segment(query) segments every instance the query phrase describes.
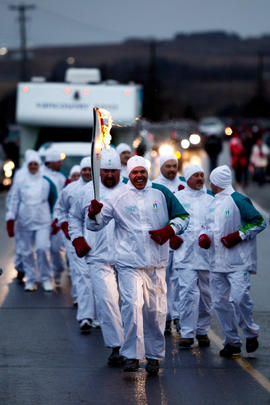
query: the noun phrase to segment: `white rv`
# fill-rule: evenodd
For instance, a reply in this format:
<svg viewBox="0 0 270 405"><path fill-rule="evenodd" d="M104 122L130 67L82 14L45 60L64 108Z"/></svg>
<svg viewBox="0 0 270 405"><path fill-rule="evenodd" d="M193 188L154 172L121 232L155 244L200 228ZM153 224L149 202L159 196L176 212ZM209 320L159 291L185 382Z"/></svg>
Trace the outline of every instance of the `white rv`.
<svg viewBox="0 0 270 405"><path fill-rule="evenodd" d="M123 84L113 81L100 82L100 73L98 69L88 69L75 68L67 70L65 82L58 83L42 81L40 78L30 82L22 82L18 84L17 91L16 119L20 129L20 157L22 158L26 149L31 148L37 149L43 144L49 142L90 142L92 134L93 112L94 107L104 108L111 113L114 124L112 131L113 138L118 142L123 141L131 143L135 133L136 118L140 117L142 109L142 86L133 83Z"/></svg>

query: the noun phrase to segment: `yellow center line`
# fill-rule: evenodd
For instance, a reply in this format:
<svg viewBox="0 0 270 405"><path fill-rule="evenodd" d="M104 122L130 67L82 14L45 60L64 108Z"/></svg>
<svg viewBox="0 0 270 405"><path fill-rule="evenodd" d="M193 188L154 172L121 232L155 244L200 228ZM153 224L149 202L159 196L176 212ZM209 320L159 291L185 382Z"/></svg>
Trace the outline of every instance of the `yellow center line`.
<svg viewBox="0 0 270 405"><path fill-rule="evenodd" d="M240 357L233 357L233 361L234 360L240 365L243 370L249 374L263 387L270 393L270 380L263 375L257 370L251 366L251 365L247 360L247 359ZM212 331L214 330L209 330L209 335L210 339L214 341L218 347L222 348L223 347L222 340Z"/></svg>

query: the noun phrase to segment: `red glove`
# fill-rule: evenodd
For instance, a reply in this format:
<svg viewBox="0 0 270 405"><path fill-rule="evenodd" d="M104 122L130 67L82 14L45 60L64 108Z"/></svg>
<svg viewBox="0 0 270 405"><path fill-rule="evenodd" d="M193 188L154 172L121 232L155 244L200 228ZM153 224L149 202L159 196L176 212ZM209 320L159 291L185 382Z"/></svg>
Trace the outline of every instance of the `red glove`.
<svg viewBox="0 0 270 405"><path fill-rule="evenodd" d="M178 191L185 189L185 186L181 184L178 186Z"/></svg>
<svg viewBox="0 0 270 405"><path fill-rule="evenodd" d="M75 249L77 256L81 258L85 256L91 249L91 248L87 243L83 237L77 237L79 238L75 238L72 243Z"/></svg>
<svg viewBox="0 0 270 405"><path fill-rule="evenodd" d="M93 200L92 200L88 210L88 216L89 218L94 220L96 215L100 213L103 206L103 204L99 202L95 199Z"/></svg>
<svg viewBox="0 0 270 405"><path fill-rule="evenodd" d="M198 243L201 248L205 249L209 249L211 244L211 241L207 234L201 234L198 239Z"/></svg>
<svg viewBox="0 0 270 405"><path fill-rule="evenodd" d="M149 233L151 235L151 239L153 240L160 245L162 245L168 241L169 239L175 235L175 233L173 229L170 225L166 225L166 226L160 229L156 230L150 230Z"/></svg>
<svg viewBox="0 0 270 405"><path fill-rule="evenodd" d="M9 219L6 223L6 229L9 237L14 237L15 233L14 232L14 228L15 220L10 219L10 221Z"/></svg>
<svg viewBox="0 0 270 405"><path fill-rule="evenodd" d="M70 178L67 178L65 181L64 187L71 183L72 182Z"/></svg>
<svg viewBox="0 0 270 405"><path fill-rule="evenodd" d="M52 235L56 235L59 232L60 228L57 224L58 223L58 219L56 218L51 224L52 231L51 232Z"/></svg>
<svg viewBox="0 0 270 405"><path fill-rule="evenodd" d="M170 238L169 244L170 248L174 249L172 250L177 250L182 244L183 243L183 239L180 237L176 235L174 235L174 236Z"/></svg>
<svg viewBox="0 0 270 405"><path fill-rule="evenodd" d="M61 226L60 226L65 235L65 237L69 240L71 239L68 232L68 222L66 221L65 220L62 224L61 222Z"/></svg>
<svg viewBox="0 0 270 405"><path fill-rule="evenodd" d="M238 231L231 233L221 238L221 241L227 249L234 247L237 244L242 241L241 237L240 236L239 231Z"/></svg>

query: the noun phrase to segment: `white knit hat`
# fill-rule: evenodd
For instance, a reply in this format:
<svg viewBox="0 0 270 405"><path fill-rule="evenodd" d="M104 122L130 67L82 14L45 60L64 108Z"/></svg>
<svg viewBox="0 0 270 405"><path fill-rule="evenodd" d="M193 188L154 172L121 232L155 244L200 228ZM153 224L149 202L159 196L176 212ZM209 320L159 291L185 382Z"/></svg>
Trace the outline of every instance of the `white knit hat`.
<svg viewBox="0 0 270 405"><path fill-rule="evenodd" d="M100 169L105 169L120 170L121 168L121 164L119 155L114 148L109 148L111 149L103 149L101 155Z"/></svg>
<svg viewBox="0 0 270 405"><path fill-rule="evenodd" d="M87 167L91 167L91 158L89 157L85 157L81 160L80 165L80 170L82 170L82 169Z"/></svg>
<svg viewBox="0 0 270 405"><path fill-rule="evenodd" d="M148 172L147 162L146 161L143 157L136 155L135 155L128 160L127 164L127 168L128 174L136 167L144 167L147 171Z"/></svg>
<svg viewBox="0 0 270 405"><path fill-rule="evenodd" d="M131 152L131 148L128 144L124 143L120 143L116 148L116 150L119 155L123 152L127 152L125 151Z"/></svg>
<svg viewBox="0 0 270 405"><path fill-rule="evenodd" d="M42 163L40 156L38 152L33 150L28 150L27 155L26 153L25 162L27 166L30 162L35 162L41 165Z"/></svg>
<svg viewBox="0 0 270 405"><path fill-rule="evenodd" d="M75 173L80 173L80 169L81 171L80 165L74 165L71 169L69 175L69 177L73 177L71 176Z"/></svg>
<svg viewBox="0 0 270 405"><path fill-rule="evenodd" d="M204 170L199 165L193 164L189 164L185 167L184 172L184 176L186 180L186 181L194 174L198 172L203 172L204 174Z"/></svg>
<svg viewBox="0 0 270 405"><path fill-rule="evenodd" d="M230 169L227 165L223 165L216 168L211 172L210 177L210 182L216 186L217 186L224 189L231 185L232 183L232 174Z"/></svg>
<svg viewBox="0 0 270 405"><path fill-rule="evenodd" d="M169 160L173 160L177 162L177 159L174 154L168 154L164 155L161 155L160 158L160 168L162 167L164 163L165 163Z"/></svg>
<svg viewBox="0 0 270 405"><path fill-rule="evenodd" d="M60 152L55 150L51 151L47 151L45 158L45 162L57 162L63 160Z"/></svg>

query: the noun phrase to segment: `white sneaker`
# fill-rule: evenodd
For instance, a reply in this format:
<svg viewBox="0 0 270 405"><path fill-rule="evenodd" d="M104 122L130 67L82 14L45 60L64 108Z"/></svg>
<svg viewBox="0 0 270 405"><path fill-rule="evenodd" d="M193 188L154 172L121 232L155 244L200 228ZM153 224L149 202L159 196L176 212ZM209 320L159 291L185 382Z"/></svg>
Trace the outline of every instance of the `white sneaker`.
<svg viewBox="0 0 270 405"><path fill-rule="evenodd" d="M34 283L30 282L26 282L25 285L24 289L25 291L29 291L32 292L37 290L37 285Z"/></svg>
<svg viewBox="0 0 270 405"><path fill-rule="evenodd" d="M79 324L80 324L80 330L83 332L89 332L91 329L91 320L87 319L82 319L84 320L81 320Z"/></svg>
<svg viewBox="0 0 270 405"><path fill-rule="evenodd" d="M52 284L50 280L45 280L47 281L42 282L42 286L44 291L49 292L51 292L53 289Z"/></svg>
<svg viewBox="0 0 270 405"><path fill-rule="evenodd" d="M92 322L92 327L95 328L100 328L100 324L98 320L96 319L95 318Z"/></svg>

